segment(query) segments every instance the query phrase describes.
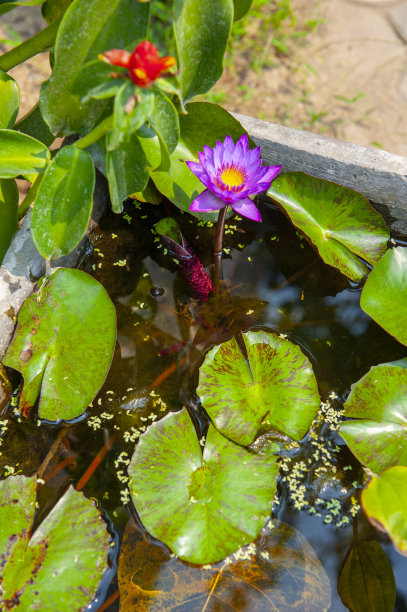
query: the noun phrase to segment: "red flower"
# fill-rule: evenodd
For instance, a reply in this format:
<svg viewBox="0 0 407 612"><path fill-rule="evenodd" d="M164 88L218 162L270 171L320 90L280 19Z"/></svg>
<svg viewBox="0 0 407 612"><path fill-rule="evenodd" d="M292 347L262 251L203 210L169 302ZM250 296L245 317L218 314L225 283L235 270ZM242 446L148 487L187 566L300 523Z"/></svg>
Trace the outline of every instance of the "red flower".
<svg viewBox="0 0 407 612"><path fill-rule="evenodd" d="M164 72L176 64L176 60L173 56L159 57L157 48L150 41L142 41L135 49L132 54L124 50L115 49L107 51L103 54L103 58L110 64L127 68L130 77L133 82L140 87L148 87Z"/></svg>

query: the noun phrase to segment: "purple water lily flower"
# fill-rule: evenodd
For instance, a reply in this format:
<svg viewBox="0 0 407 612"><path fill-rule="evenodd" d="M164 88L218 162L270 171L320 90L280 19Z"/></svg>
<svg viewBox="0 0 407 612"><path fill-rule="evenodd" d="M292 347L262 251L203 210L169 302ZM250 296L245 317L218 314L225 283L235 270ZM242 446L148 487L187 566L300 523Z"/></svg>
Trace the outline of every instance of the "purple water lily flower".
<svg viewBox="0 0 407 612"><path fill-rule="evenodd" d="M198 212L212 212L230 205L235 212L255 221L261 221L261 216L257 208L249 196L268 190L272 181L280 170L282 166L263 166L260 157L260 146L249 150L248 136L244 134L235 145L232 139L228 134L222 144L219 140L213 149L205 145L203 153L198 153L199 163L191 161L186 162L190 169L207 188L191 203L190 210Z"/></svg>

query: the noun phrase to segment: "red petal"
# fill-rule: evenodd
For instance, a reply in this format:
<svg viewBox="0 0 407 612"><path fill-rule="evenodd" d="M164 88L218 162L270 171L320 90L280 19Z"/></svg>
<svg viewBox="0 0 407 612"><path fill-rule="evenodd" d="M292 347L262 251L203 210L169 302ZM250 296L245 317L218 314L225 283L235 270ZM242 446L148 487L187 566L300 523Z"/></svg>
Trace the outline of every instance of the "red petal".
<svg viewBox="0 0 407 612"><path fill-rule="evenodd" d="M117 49L114 49L107 51L102 54L104 59L109 63L113 65L120 66L128 68L130 64L131 55L128 51Z"/></svg>

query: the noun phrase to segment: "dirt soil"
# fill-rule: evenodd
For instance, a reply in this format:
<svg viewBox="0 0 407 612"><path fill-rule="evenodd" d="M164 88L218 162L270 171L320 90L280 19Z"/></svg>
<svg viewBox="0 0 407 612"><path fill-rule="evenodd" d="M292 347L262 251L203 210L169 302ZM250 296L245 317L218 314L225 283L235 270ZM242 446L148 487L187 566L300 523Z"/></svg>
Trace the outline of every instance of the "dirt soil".
<svg viewBox="0 0 407 612"><path fill-rule="evenodd" d="M211 99L217 100L229 110L259 117L268 121L317 132L362 145L380 147L407 157L407 0L328 0L291 0L291 10L296 20L295 26L288 19L277 30L263 31L261 21L252 21L247 27L248 33L236 42L233 60L228 61L225 73L211 94ZM42 54L10 72L21 86L21 115L25 114L38 99L40 85L48 76L50 72L47 54ZM4 34L4 24L10 24L24 39L45 25L37 6L15 10L1 17L0 33ZM274 41L283 41L286 53L276 51ZM274 10L275 4L263 10ZM258 42L255 50L250 42Z"/></svg>

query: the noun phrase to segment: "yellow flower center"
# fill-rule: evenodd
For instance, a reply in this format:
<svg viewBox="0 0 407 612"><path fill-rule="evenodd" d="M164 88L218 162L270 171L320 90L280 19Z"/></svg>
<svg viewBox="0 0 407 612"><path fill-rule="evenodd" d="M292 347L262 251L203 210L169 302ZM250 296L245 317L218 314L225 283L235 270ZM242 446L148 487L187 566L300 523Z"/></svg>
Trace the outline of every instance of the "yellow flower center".
<svg viewBox="0 0 407 612"><path fill-rule="evenodd" d="M219 177L224 184L228 189L241 186L244 182L246 178L244 171L240 168L233 165L225 168L221 173Z"/></svg>

